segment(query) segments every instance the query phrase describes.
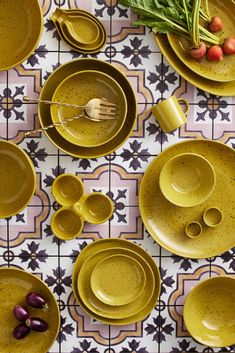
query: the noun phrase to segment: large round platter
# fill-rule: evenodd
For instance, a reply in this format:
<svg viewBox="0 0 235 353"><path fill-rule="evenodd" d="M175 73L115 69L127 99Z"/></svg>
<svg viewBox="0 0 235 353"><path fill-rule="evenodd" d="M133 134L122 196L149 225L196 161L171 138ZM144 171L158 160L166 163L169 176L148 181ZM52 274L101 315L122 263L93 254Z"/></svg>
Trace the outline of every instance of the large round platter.
<svg viewBox="0 0 235 353"><path fill-rule="evenodd" d="M191 84L204 91L206 91L212 94L220 96L235 96L235 80L227 82L218 82L206 79L198 75L189 69L177 56L172 49L170 45L166 35L157 35L155 38L160 49L163 54L171 66L187 81Z"/></svg>
<svg viewBox="0 0 235 353"><path fill-rule="evenodd" d="M1 325L0 336L0 352L3 353L33 353L46 353L52 345L57 336L60 324L60 318L58 306L55 298L45 283L35 276L22 270L10 268L0 268L0 305L1 309L0 314ZM20 324L15 318L13 314L13 309L16 304L24 305L29 311L32 317L38 317L48 322L49 326L48 330L46 332L40 333L32 331L24 339L16 340L12 335L13 329ZM44 310L27 306L25 299L26 295L33 291L38 293L45 297L48 304L48 308Z"/></svg>
<svg viewBox="0 0 235 353"><path fill-rule="evenodd" d="M160 245L169 251L182 257L195 258L204 258L216 256L226 251L235 246L235 235L234 231L235 225L234 211L235 207L235 153L230 147L214 141L206 140L190 140L171 146L154 159L146 171L141 182L139 200L141 216L144 223L148 231L154 239ZM162 167L169 159L181 153L196 153L206 158L214 168L216 175L216 185L213 194L202 204L194 207L186 208L179 207L174 205L167 200L160 191L159 182L159 175ZM211 228L203 225L202 233L200 237L193 239L187 237L184 233L184 228L186 224L192 221L198 221L202 223L202 214L208 207L218 207L222 210L224 217L223 221L217 228Z"/></svg>
<svg viewBox="0 0 235 353"><path fill-rule="evenodd" d="M45 132L47 136L54 145L66 153L78 158L94 158L109 154L115 150L121 145L122 145L129 136L133 128L137 114L137 105L135 95L131 86L127 78L118 70L113 66L103 61L95 59L76 59L78 60L73 60L61 66L50 75L43 87L40 95L40 99L47 100L51 100L55 90L60 83L67 77L72 74L85 70L94 70L101 71L108 74L119 83L125 94L127 99L127 113L124 125L118 134L110 141L101 146L87 148L85 147L76 146L62 138L56 129L49 129ZM50 106L45 104L39 104L38 109L39 119L42 126L46 126L52 123L50 112Z"/></svg>
<svg viewBox="0 0 235 353"><path fill-rule="evenodd" d="M92 317L99 321L112 325L126 325L140 321L144 319L152 311L156 304L159 297L160 291L160 275L159 270L156 264L153 259L144 249L137 245L127 240L110 238L111 239L104 239L95 241L84 248L77 258L73 269L72 280L72 286L75 297L78 302L84 311L88 313ZM128 249L135 252L142 257L148 263L152 270L154 275L155 282L155 286L153 295L151 299L144 309L143 309L136 314L122 319L116 319L106 318L91 311L82 301L78 292L77 285L77 280L82 266L88 257L102 250L110 249L113 248L119 248Z"/></svg>

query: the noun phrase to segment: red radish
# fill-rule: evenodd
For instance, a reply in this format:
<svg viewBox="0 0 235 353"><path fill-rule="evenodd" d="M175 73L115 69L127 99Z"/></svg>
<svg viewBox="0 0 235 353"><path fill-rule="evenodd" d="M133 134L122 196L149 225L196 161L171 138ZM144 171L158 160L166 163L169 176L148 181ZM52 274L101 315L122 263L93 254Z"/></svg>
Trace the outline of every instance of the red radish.
<svg viewBox="0 0 235 353"><path fill-rule="evenodd" d="M223 49L224 54L235 54L235 37L230 37L225 39L222 47Z"/></svg>
<svg viewBox="0 0 235 353"><path fill-rule="evenodd" d="M198 48L194 48L189 51L190 56L193 58L198 60L203 58L205 56L207 48L205 43L204 42L200 42L200 44Z"/></svg>
<svg viewBox="0 0 235 353"><path fill-rule="evenodd" d="M207 52L207 57L209 61L218 61L222 60L223 56L223 52L222 48L218 45L214 45L210 47Z"/></svg>
<svg viewBox="0 0 235 353"><path fill-rule="evenodd" d="M222 30L224 26L224 25L220 17L218 16L213 16L210 23L209 24L209 30L212 32L217 32Z"/></svg>

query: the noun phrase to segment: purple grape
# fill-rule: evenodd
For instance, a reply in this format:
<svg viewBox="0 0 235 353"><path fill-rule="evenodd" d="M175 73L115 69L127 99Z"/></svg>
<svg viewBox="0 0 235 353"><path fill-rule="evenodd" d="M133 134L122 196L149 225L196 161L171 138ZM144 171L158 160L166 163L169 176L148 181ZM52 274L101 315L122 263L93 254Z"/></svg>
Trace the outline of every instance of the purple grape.
<svg viewBox="0 0 235 353"><path fill-rule="evenodd" d="M41 309L46 308L48 307L45 299L39 294L35 292L31 292L26 296L26 300L29 305L33 307Z"/></svg>
<svg viewBox="0 0 235 353"><path fill-rule="evenodd" d="M13 337L16 339L22 339L28 335L30 331L30 328L28 327L24 324L21 324L16 327L15 328L13 331Z"/></svg>
<svg viewBox="0 0 235 353"><path fill-rule="evenodd" d="M20 305L16 305L14 308L13 313L16 319L22 322L25 322L30 316L30 315L26 308Z"/></svg>
<svg viewBox="0 0 235 353"><path fill-rule="evenodd" d="M26 325L31 329L38 332L43 332L47 330L48 328L48 323L42 319L33 317L31 318L30 318L26 321Z"/></svg>

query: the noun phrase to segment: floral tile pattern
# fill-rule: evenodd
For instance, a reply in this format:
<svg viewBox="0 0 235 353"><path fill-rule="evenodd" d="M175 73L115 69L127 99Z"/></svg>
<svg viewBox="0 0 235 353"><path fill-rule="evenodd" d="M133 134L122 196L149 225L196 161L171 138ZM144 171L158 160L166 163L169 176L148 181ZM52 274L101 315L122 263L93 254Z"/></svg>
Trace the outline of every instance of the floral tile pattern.
<svg viewBox="0 0 235 353"><path fill-rule="evenodd" d="M179 76L163 57L155 41L153 33L142 27L132 27L131 23L136 17L133 13L120 5L117 0L40 0L44 18L44 29L38 48L24 63L6 72L0 72L0 139L7 139L20 145L28 154L32 160L37 174L37 190L28 207L15 216L7 219L0 219L0 266L15 266L38 275L42 278L57 298L61 314L61 329L56 341L51 348L50 353L172 353L189 352L196 353L235 352L235 346L215 349L200 345L191 338L184 325L182 313L185 296L192 287L202 279L224 274L235 275L235 247L220 256L210 259L184 259L170 253L158 245L147 232L141 220L138 200L140 184L144 173L153 159L169 146L187 139L215 139L235 148L235 98L214 96L194 87ZM100 59L111 63L128 78L136 95L138 107L138 115L131 135L124 144L111 154L100 158L80 159L69 156L55 147L44 134L40 133L24 138L24 132L39 127L37 111L37 104L21 102L24 95L37 99L45 81L58 66L71 60L84 57L84 55L74 51L59 38L50 17L57 7L66 8L81 8L92 13L103 23L108 35L108 40L104 48L98 54L85 56ZM125 326L109 326L96 321L83 311L76 301L72 291L72 271L76 258L82 249L94 240L111 237L128 239L140 245L153 257L159 267L162 280L160 297L158 303L150 315L144 321ZM84 183L85 192L100 191L109 196L115 205L114 213L110 220L100 225L86 224L80 237L68 242L60 241L53 235L50 225L51 217L59 206L52 197L51 187L53 180L62 173L72 173L78 175ZM188 100L190 107L187 125L167 135L162 131L151 111L153 105L172 94Z"/></svg>

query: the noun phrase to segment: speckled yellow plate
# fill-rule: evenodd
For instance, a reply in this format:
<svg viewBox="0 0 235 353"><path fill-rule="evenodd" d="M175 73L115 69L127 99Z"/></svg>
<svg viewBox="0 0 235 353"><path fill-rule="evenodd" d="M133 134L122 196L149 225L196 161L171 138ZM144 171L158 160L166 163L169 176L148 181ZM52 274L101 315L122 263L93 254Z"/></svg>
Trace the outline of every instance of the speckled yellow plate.
<svg viewBox="0 0 235 353"><path fill-rule="evenodd" d="M132 250L122 247L111 247L91 254L81 267L78 277L77 284L77 290L82 301L92 312L105 318L118 319L122 319L131 317L144 309L148 304L154 294L155 284L155 280L153 272L146 260L137 253ZM99 300L94 294L91 287L90 278L92 275L92 271L99 262L114 255L121 255L119 254L129 256L140 263L145 272L146 280L143 290L139 298L128 304L119 306L108 305Z"/></svg>
<svg viewBox="0 0 235 353"><path fill-rule="evenodd" d="M1 12L0 21L0 71L6 70L19 64L25 60L26 58L30 56L37 46L43 29L43 18L40 4L38 0L1 0L0 5L0 14Z"/></svg>
<svg viewBox="0 0 235 353"><path fill-rule="evenodd" d="M146 171L142 180L140 187L139 201L142 220L151 236L163 247L169 251L183 257L194 258L204 258L216 256L226 251L235 246L235 219L234 215L235 203L235 152L229 147L218 142L207 140L189 140L171 146L154 159ZM196 153L206 158L214 168L216 176L216 185L213 194L203 203L197 206L188 208L184 208L176 206L169 202L163 195L160 190L159 183L159 175L162 167L169 159L181 153ZM213 229L203 224L202 220L203 212L211 206L220 208L224 215L224 220L219 226ZM198 221L202 223L202 234L197 238L191 239L185 235L184 230L186 224L192 221Z"/></svg>
<svg viewBox="0 0 235 353"><path fill-rule="evenodd" d="M45 283L35 276L22 270L11 268L0 268L0 319L1 323L0 338L0 353L46 353L52 345L57 336L60 324L60 317L57 302L54 296ZM12 336L12 332L15 327L19 325L19 321L17 321L13 315L13 309L16 304L24 305L29 311L32 316L41 318L47 321L49 325L48 331L41 333L31 331L30 334L21 340L17 340ZM41 310L27 306L25 299L26 295L32 291L34 291L42 295L46 300L48 304L48 309Z"/></svg>
<svg viewBox="0 0 235 353"><path fill-rule="evenodd" d="M159 270L154 260L144 249L137 245L127 240L112 238L95 241L84 248L81 252L77 258L73 269L72 280L72 284L73 292L77 301L80 305L84 311L97 320L111 325L126 325L140 321L144 319L152 311L156 304L159 297L160 291L160 282L161 282ZM116 319L106 318L101 315L96 314L89 309L83 302L78 292L77 285L77 279L79 275L81 268L87 257L98 252L102 250L114 248L120 248L127 249L137 253L140 256L148 263L152 270L154 275L155 284L154 288L154 292L150 300L146 306L136 314L123 319Z"/></svg>
<svg viewBox="0 0 235 353"><path fill-rule="evenodd" d="M127 78L117 69L113 66L103 61L95 59L79 59L77 60L73 60L57 68L50 76L45 83L40 94L40 99L51 100L54 92L59 83L62 81L68 76L74 73L84 70L94 70L101 71L108 74L119 83L125 94L127 99L127 115L123 126L119 133L110 141L100 146L88 148L77 146L62 138L56 129L49 129L45 132L47 136L53 144L64 152L78 158L94 158L109 154L122 145L129 136L134 125L137 115L137 107L135 95L132 87ZM46 126L52 123L50 115L50 107L45 104L39 104L38 107L39 119L42 126Z"/></svg>
<svg viewBox="0 0 235 353"><path fill-rule="evenodd" d="M170 65L187 81L194 86L202 90L218 96L235 96L235 80L227 82L218 82L210 80L198 75L188 68L177 56L172 49L170 45L166 35L158 35L155 37L158 45L161 51L167 60Z"/></svg>
<svg viewBox="0 0 235 353"><path fill-rule="evenodd" d="M29 156L18 146L8 141L1 140L0 143L0 218L4 218L9 217L19 212L27 206L31 199L34 193L36 185L36 175L33 164Z"/></svg>
<svg viewBox="0 0 235 353"><path fill-rule="evenodd" d="M167 35L170 44L175 53L179 58L189 69L193 71L197 74L207 79L211 80L224 82L229 81L235 80L235 55L224 55L223 60L216 62L210 62L206 57L199 61L194 59L190 57L189 52L191 45L191 43L187 40L171 33ZM235 3L229 0L225 1L217 0L209 0L209 8L211 16L217 15L220 16L224 23L224 27L221 38L225 38L235 36Z"/></svg>
<svg viewBox="0 0 235 353"><path fill-rule="evenodd" d="M186 299L183 314L186 327L193 338L202 344L211 347L221 347L230 346L235 344L235 294L235 278L223 276L215 277L203 281L194 287L189 293Z"/></svg>

